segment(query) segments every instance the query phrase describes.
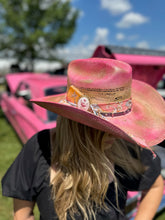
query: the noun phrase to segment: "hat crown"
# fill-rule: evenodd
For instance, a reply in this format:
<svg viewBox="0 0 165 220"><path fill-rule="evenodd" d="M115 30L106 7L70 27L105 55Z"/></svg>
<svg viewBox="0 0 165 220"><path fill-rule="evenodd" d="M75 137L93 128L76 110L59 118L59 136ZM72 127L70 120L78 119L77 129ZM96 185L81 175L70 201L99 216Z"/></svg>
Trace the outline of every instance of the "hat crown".
<svg viewBox="0 0 165 220"><path fill-rule="evenodd" d="M132 71L131 67L127 64L117 60L108 59L102 58L103 59L93 58L86 59L73 61L69 64L68 73L68 83L67 96L66 98L67 102L80 108L85 110L92 111L96 114L100 114L103 116L115 116L125 114L131 112L131 89L132 75Z"/></svg>
<svg viewBox="0 0 165 220"><path fill-rule="evenodd" d="M81 59L73 61L69 64L68 71L68 86L73 85L78 88L86 88L107 89L114 89L127 86L127 85L131 83L132 77L132 69L130 65L126 63L116 60L112 59L100 58L90 58L88 59Z"/></svg>

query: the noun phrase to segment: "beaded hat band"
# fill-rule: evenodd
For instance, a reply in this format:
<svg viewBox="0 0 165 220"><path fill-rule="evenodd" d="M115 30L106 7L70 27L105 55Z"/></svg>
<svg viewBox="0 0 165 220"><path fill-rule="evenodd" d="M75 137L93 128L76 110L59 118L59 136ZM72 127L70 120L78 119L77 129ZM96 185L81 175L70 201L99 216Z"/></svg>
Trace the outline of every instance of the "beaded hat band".
<svg viewBox="0 0 165 220"><path fill-rule="evenodd" d="M120 116L129 113L131 110L132 103L131 98L131 89L130 85L126 87L123 87L115 89L105 89L107 90L99 89L90 89L80 88L78 89L73 85L68 88L66 99L68 103L81 109L84 110L92 112L96 115L99 115L105 117L111 117Z"/></svg>

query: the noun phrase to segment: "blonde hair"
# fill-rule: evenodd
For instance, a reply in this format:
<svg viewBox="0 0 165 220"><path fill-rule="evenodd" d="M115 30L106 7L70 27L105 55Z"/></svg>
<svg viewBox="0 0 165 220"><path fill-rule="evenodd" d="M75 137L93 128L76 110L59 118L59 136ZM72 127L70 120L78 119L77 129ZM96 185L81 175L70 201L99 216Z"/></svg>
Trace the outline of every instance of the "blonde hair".
<svg viewBox="0 0 165 220"><path fill-rule="evenodd" d="M139 155L139 147L131 146L133 145L117 138L113 143L110 148L106 149L104 148L103 143L105 132L92 128L60 116L58 116L57 123L56 132L53 139L52 163L56 168L56 176L51 180L52 190L52 197L54 201L54 206L59 219L62 220L66 220L68 213L73 220L76 213L81 213L85 220L95 218L95 213L98 209L103 208L107 211L107 208L104 202L110 179L112 177L116 187L116 194L117 196L118 187L117 180L114 174L114 164L122 167L130 175L136 176L138 174L144 171L143 167L138 159ZM137 157L133 158L129 149L130 147L135 153Z"/></svg>

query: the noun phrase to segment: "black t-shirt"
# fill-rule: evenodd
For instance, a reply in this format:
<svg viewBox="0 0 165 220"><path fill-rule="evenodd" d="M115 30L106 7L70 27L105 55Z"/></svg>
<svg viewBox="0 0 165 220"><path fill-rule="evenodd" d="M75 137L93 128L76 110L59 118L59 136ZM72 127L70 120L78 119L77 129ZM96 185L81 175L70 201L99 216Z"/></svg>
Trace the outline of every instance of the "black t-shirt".
<svg viewBox="0 0 165 220"><path fill-rule="evenodd" d="M27 143L26 143L16 159L6 173L2 180L2 192L4 196L30 201L36 201L40 212L40 220L51 220L58 219L56 214L54 210L54 206L51 197L51 193L50 178L49 173L51 152L50 147L50 130L44 130L34 135ZM120 209L123 211L126 203L127 191L138 191L145 190L149 189L156 179L160 173L160 161L158 157L154 158L152 152L144 148L141 152L141 159L144 164L148 166L148 168L143 175L136 179L127 175L122 168L115 166L115 174L118 180L122 186L122 191L119 190L119 194L118 196ZM97 220L119 220L123 220L127 218L121 214L115 209L116 205L116 199L114 183L113 182L109 184L107 192L105 201L108 207L110 207L109 211L100 210L97 214L96 217ZM80 220L83 219L80 215L76 219ZM67 219L70 219L69 215ZM117 174L121 173L122 175Z"/></svg>

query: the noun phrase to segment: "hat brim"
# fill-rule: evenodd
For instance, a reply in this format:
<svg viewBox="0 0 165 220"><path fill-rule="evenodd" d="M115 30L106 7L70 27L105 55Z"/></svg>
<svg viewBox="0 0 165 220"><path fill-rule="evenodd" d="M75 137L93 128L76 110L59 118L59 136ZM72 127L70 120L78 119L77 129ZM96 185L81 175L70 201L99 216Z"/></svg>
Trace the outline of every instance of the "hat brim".
<svg viewBox="0 0 165 220"><path fill-rule="evenodd" d="M30 100L34 103L46 109L62 116L73 120L94 128L113 134L113 135L127 140L133 142L135 142L141 146L146 147L155 145L159 143L165 139L165 101L155 89L149 85L141 81L133 80L132 83L132 107L131 112L121 116L111 117L102 118L93 114L93 113L83 110L68 104L61 101L65 100L66 94L64 94L49 96Z"/></svg>

